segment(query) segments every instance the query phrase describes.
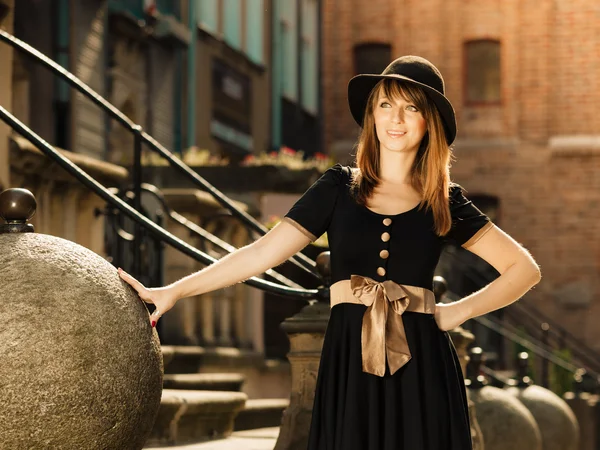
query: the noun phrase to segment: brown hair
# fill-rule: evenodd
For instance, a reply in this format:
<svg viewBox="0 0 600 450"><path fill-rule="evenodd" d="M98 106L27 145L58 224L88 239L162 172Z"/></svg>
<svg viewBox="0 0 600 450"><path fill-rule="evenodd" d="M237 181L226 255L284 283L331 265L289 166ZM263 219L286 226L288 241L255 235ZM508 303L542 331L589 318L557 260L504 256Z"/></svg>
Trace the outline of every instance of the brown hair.
<svg viewBox="0 0 600 450"><path fill-rule="evenodd" d="M451 227L451 217L448 203L450 179L449 170L452 158L452 152L446 141L442 120L438 110L422 89L414 85L391 79L383 79L372 90L367 103L362 130L357 143L356 164L358 170L353 170L352 185L356 200L361 204L366 206L367 200L372 194L374 189L380 182L380 150L375 127L373 112L381 91L390 99L402 98L414 104L421 112L427 124L427 131L421 142L412 169L412 187L421 194L422 200L418 209L429 208L433 212L436 234L440 236L447 234Z"/></svg>

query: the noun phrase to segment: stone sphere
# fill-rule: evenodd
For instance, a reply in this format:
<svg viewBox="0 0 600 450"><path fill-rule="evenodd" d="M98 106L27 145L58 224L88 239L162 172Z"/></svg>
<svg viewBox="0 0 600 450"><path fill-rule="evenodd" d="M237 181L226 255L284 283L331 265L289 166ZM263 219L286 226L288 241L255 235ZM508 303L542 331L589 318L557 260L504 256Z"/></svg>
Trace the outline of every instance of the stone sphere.
<svg viewBox="0 0 600 450"><path fill-rule="evenodd" d="M566 402L556 394L549 390L540 386L533 385L525 388L513 387L508 388L505 390L520 400L530 411L536 420L541 433L544 450L575 450L579 449L579 426L576 418L573 412Z"/></svg>
<svg viewBox="0 0 600 450"><path fill-rule="evenodd" d="M119 278L116 269L100 256L77 244L57 237L33 233L0 234L0 356L0 441L5 449L105 449L118 450L141 449L150 434L160 404L163 369L158 336L149 323L147 309L134 291Z"/></svg>
<svg viewBox="0 0 600 450"><path fill-rule="evenodd" d="M492 386L486 386L479 389L470 389L469 397L475 405L476 417L482 432L485 450L542 450L542 444L540 431L533 416L525 406L517 399L503 390Z"/></svg>

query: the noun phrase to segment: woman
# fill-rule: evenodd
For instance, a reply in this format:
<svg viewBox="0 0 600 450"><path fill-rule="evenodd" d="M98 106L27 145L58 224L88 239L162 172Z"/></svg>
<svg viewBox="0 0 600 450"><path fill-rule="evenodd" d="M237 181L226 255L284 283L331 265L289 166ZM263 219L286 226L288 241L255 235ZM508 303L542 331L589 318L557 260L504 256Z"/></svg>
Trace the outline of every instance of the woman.
<svg viewBox="0 0 600 450"><path fill-rule="evenodd" d="M456 136L455 112L445 95L442 75L427 59L407 55L394 61L379 75L360 75L349 81L348 94L351 114L363 129L357 145L356 168L333 166L298 200L279 225L257 241L233 253L214 264L167 287L148 289L120 270L121 277L135 288L144 301L155 304L159 312L151 315L152 325L180 299L232 285L282 263L326 231L330 242L332 275L331 314L324 341L315 396L309 443L309 450L464 450L472 448L464 384L456 353L447 331L470 319L515 302L540 280L540 269L527 251L497 227L463 195L461 187L449 181L450 147ZM479 291L452 304L435 304L432 288L433 273L443 246L447 241L463 246L495 267L501 276Z"/></svg>

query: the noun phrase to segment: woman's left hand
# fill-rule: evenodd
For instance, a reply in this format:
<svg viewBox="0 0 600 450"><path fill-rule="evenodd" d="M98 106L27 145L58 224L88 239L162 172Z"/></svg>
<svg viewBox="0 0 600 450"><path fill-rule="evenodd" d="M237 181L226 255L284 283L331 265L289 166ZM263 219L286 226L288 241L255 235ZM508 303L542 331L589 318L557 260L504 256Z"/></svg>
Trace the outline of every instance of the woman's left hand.
<svg viewBox="0 0 600 450"><path fill-rule="evenodd" d="M439 329L443 331L449 331L459 326L468 319L465 315L463 306L456 303L437 303L434 316Z"/></svg>

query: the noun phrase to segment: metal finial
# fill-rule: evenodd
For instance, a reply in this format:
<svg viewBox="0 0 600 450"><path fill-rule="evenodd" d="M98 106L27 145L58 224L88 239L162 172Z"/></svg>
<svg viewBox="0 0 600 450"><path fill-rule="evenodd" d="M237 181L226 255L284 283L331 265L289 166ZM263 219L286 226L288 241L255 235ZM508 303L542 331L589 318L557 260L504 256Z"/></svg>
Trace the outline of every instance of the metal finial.
<svg viewBox="0 0 600 450"><path fill-rule="evenodd" d="M444 294L447 292L448 288L447 282L444 277L439 276L435 276L433 279L433 291L435 296L436 302L440 302Z"/></svg>
<svg viewBox="0 0 600 450"><path fill-rule="evenodd" d="M480 389L488 384L487 380L483 374L482 375L481 367L485 361L485 356L481 347L473 347L470 351L470 359L469 363L467 367L467 376L468 386L473 389Z"/></svg>
<svg viewBox="0 0 600 450"><path fill-rule="evenodd" d="M325 303L329 304L330 298L330 294L329 290L331 283L331 272L330 251L326 251L319 254L316 259L316 264L317 270L321 277L323 281L323 285L319 289L318 300Z"/></svg>
<svg viewBox="0 0 600 450"><path fill-rule="evenodd" d="M528 376L529 366L529 354L526 352L520 352L517 356L517 362L516 360L517 370L517 378L516 387L526 387L534 384L533 380Z"/></svg>
<svg viewBox="0 0 600 450"><path fill-rule="evenodd" d="M0 233L11 233L34 232L34 226L26 222L33 217L36 211L37 203L35 197L29 190L20 188L11 188L0 193L0 217L7 223L0 226Z"/></svg>

